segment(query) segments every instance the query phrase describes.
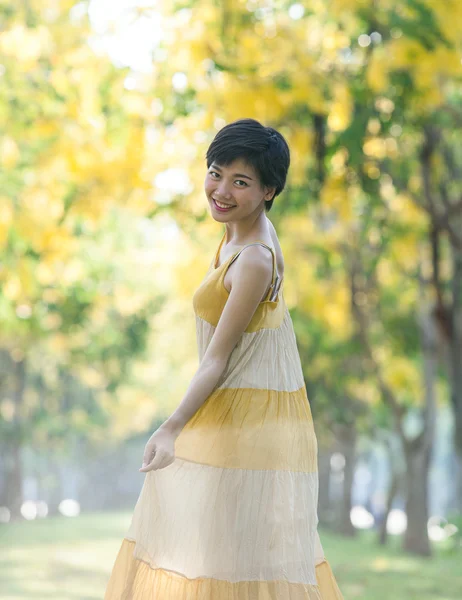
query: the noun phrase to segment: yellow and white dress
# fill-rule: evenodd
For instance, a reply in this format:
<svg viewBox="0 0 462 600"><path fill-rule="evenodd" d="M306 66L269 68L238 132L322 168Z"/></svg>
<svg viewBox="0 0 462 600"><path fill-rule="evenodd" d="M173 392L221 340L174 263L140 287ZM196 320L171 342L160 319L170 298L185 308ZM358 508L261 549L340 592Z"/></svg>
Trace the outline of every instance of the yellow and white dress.
<svg viewBox="0 0 462 600"><path fill-rule="evenodd" d="M292 322L281 288L277 286L276 259L272 248L258 241L271 251L273 259L272 286L231 354L225 370L215 389L181 432L175 443L175 461L165 468L147 473L134 512L131 524L118 553L103 600L339 600L343 598L324 554L317 531L318 474L317 469L317 443ZM247 245L216 267L225 234L203 281L193 296L199 358L203 356L211 339L229 295L223 282L228 267Z"/></svg>

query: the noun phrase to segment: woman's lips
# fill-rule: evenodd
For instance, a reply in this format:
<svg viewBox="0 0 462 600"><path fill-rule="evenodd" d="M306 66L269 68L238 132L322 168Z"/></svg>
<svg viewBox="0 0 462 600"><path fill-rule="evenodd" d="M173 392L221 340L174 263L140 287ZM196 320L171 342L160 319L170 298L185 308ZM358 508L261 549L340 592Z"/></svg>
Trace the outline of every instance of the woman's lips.
<svg viewBox="0 0 462 600"><path fill-rule="evenodd" d="M231 209L235 207L236 206L230 206L227 208L223 208L217 205L216 201L213 197L212 199L213 203L216 209L217 210L221 212L227 212L231 210Z"/></svg>

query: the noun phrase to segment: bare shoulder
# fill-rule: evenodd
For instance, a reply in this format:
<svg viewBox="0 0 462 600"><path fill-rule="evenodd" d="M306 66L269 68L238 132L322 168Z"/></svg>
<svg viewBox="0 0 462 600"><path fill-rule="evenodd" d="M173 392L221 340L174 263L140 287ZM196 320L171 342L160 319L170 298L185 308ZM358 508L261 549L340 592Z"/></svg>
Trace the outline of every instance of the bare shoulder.
<svg viewBox="0 0 462 600"><path fill-rule="evenodd" d="M271 279L272 269L272 257L268 249L260 245L250 245L243 248L230 268L235 268L231 289L213 336L202 360L207 360L210 356L215 361L225 364L230 354L251 321L260 303L264 298Z"/></svg>
<svg viewBox="0 0 462 600"><path fill-rule="evenodd" d="M240 253L239 258L236 262L235 272L241 274L245 273L252 277L256 277L260 279L265 280L268 274L272 275L272 257L267 248L259 244L255 244L242 249Z"/></svg>
<svg viewBox="0 0 462 600"><path fill-rule="evenodd" d="M261 291L267 288L271 280L273 266L271 253L267 248L259 244L254 245L243 248L239 254L238 259L233 262L227 270L224 280L225 287L229 292L234 288L238 288L251 287Z"/></svg>

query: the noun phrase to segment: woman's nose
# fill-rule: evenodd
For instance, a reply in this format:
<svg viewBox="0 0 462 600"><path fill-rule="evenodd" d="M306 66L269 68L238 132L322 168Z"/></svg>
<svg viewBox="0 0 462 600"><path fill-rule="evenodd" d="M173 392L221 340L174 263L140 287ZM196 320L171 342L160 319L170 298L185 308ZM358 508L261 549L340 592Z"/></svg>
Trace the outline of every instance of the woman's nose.
<svg viewBox="0 0 462 600"><path fill-rule="evenodd" d="M226 198L230 197L230 187L227 183L220 182L220 183L217 188L217 191L220 197Z"/></svg>

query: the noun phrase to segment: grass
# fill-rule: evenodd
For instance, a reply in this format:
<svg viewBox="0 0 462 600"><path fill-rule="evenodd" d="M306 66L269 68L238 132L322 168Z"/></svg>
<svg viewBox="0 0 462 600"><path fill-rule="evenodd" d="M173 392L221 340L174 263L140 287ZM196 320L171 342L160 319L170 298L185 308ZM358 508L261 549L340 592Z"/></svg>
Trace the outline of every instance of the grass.
<svg viewBox="0 0 462 600"><path fill-rule="evenodd" d="M420 557L401 552L401 539L393 536L386 547L379 547L376 542L376 535L370 532L362 532L354 539L346 539L320 531L321 539L327 557L331 565L345 600L359 599L366 600L460 600L462 589L462 549L450 552L434 545L434 555L430 558Z"/></svg>
<svg viewBox="0 0 462 600"><path fill-rule="evenodd" d="M75 518L56 517L28 522L20 522L0 526L0 599L5 600L102 600L106 584L122 539L130 524L131 512L114 512L110 513L88 513ZM456 600L461 598L462 582L462 550L451 553L437 549L433 558L426 559L405 554L399 549L400 540L393 538L387 548L378 547L375 542L375 536L369 533L361 533L354 539L346 539L321 531L321 538L325 552L346 600Z"/></svg>

